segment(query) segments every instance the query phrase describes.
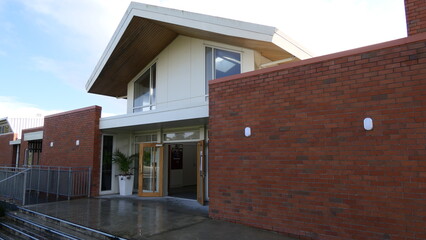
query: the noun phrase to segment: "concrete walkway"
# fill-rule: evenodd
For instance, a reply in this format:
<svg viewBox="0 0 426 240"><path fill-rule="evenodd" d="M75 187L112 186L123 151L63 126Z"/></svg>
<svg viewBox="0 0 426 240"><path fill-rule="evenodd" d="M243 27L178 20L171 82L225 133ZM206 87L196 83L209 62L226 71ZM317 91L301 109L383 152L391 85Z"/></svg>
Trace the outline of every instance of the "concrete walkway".
<svg viewBox="0 0 426 240"><path fill-rule="evenodd" d="M136 196L122 197L116 195L104 197L47 203L29 206L26 206L26 208L78 224L103 231L111 234L129 239L145 239L154 240L165 239L169 240L186 239L198 239L209 240L218 239L222 240L231 239L244 239L248 240L255 239L289 240L295 240L270 231L266 231L238 224L235 224L223 221L213 220L208 218L208 208L201 206L194 200L190 200L166 197L162 198L140 198Z"/></svg>

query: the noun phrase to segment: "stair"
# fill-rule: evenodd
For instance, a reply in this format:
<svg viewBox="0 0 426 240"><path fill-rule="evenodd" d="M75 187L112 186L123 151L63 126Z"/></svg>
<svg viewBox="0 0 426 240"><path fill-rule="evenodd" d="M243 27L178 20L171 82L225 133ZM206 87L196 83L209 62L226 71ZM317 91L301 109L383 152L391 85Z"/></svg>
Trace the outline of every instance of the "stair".
<svg viewBox="0 0 426 240"><path fill-rule="evenodd" d="M108 240L125 240L125 239L93 229L89 228L63 220L23 208L19 207L17 211L8 212L4 218L0 222L0 240L3 239L7 240L10 239L48 240L61 240L65 239L70 240L77 240L82 239L93 240L97 239Z"/></svg>

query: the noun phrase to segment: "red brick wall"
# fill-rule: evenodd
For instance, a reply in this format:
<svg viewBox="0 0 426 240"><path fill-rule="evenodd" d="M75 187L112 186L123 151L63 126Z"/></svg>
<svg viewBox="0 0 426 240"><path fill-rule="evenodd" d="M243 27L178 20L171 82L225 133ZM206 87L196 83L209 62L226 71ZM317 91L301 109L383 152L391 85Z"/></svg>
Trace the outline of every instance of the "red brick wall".
<svg viewBox="0 0 426 240"><path fill-rule="evenodd" d="M409 36L412 35L424 32L426 32L426 1L424 0L405 0L405 7L407 22L407 31Z"/></svg>
<svg viewBox="0 0 426 240"><path fill-rule="evenodd" d="M24 136L26 133L30 133L34 132L43 131L43 127L38 127L34 128L24 129L22 131L21 140L20 151L19 166L22 166L28 164L25 162L26 154L26 149L28 149L28 141L24 141ZM43 150L45 149L42 149L42 151L40 154L40 165L44 164L43 163Z"/></svg>
<svg viewBox="0 0 426 240"><path fill-rule="evenodd" d="M9 166L15 163L15 159L13 159L14 155L13 146L9 144L9 142L15 140L16 136L16 134L14 133L9 133L7 134L1 134L0 137L0 165L5 166Z"/></svg>
<svg viewBox="0 0 426 240"><path fill-rule="evenodd" d="M210 85L209 202L209 213L212 218L241 223L298 236L305 239L426 239L426 34L419 34L413 37L350 51L212 81ZM370 131L363 130L363 120L366 116L374 120L374 129ZM252 130L252 137L244 137L244 129L248 125Z"/></svg>
<svg viewBox="0 0 426 240"><path fill-rule="evenodd" d="M101 134L99 128L99 120L101 116L101 107L97 106L92 106L45 117L44 125L43 148L43 158L40 165L74 167L92 167L92 185L91 189L92 195L99 195L100 153L100 138ZM79 140L80 144L76 146L76 140ZM49 147L51 142L53 142L53 147Z"/></svg>

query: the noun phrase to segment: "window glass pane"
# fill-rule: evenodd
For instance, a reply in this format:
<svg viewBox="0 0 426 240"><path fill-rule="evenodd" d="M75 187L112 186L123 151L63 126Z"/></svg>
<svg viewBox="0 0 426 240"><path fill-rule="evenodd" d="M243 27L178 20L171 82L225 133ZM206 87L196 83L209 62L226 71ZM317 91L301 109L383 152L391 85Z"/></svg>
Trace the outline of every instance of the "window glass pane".
<svg viewBox="0 0 426 240"><path fill-rule="evenodd" d="M208 47L206 47L205 52L205 72L206 75L205 76L206 80L208 81L213 79L213 53L212 48Z"/></svg>
<svg viewBox="0 0 426 240"><path fill-rule="evenodd" d="M135 82L134 87L134 107L139 107L143 106L150 105L150 71L147 71Z"/></svg>
<svg viewBox="0 0 426 240"><path fill-rule="evenodd" d="M146 134L138 136L135 137L135 142L138 143L142 143L146 142L144 143L153 142L157 142L157 134L153 133L155 134Z"/></svg>
<svg viewBox="0 0 426 240"><path fill-rule="evenodd" d="M213 78L213 53L212 48L208 47L206 47L205 52L205 80L206 78L205 87L205 94L208 94L208 81L212 80Z"/></svg>
<svg viewBox="0 0 426 240"><path fill-rule="evenodd" d="M190 131L179 132L169 133L165 133L164 136L164 141L168 141L185 140L196 140L200 138L200 132L197 130L194 130Z"/></svg>
<svg viewBox="0 0 426 240"><path fill-rule="evenodd" d="M154 64L151 68L151 73L152 71L151 78L152 82L150 83L152 84L151 89L151 103L149 104L153 105L155 104L156 98L156 64Z"/></svg>
<svg viewBox="0 0 426 240"><path fill-rule="evenodd" d="M241 58L239 53L227 51L219 49L215 49L215 78L220 78L224 77L241 73Z"/></svg>

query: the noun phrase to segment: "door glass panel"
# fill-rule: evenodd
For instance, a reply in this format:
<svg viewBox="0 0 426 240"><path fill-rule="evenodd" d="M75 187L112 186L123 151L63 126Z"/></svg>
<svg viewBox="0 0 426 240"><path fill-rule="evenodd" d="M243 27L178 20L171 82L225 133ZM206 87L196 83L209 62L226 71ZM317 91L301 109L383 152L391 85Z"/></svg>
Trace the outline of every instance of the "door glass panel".
<svg viewBox="0 0 426 240"><path fill-rule="evenodd" d="M112 163L113 143L113 136L103 136L102 162L101 191L104 191L111 190L112 176Z"/></svg>
<svg viewBox="0 0 426 240"><path fill-rule="evenodd" d="M160 151L155 147L144 147L143 158L143 164L142 168L143 174L143 184L142 188L143 192L158 192L159 190L159 186L160 166L159 162L160 156Z"/></svg>

